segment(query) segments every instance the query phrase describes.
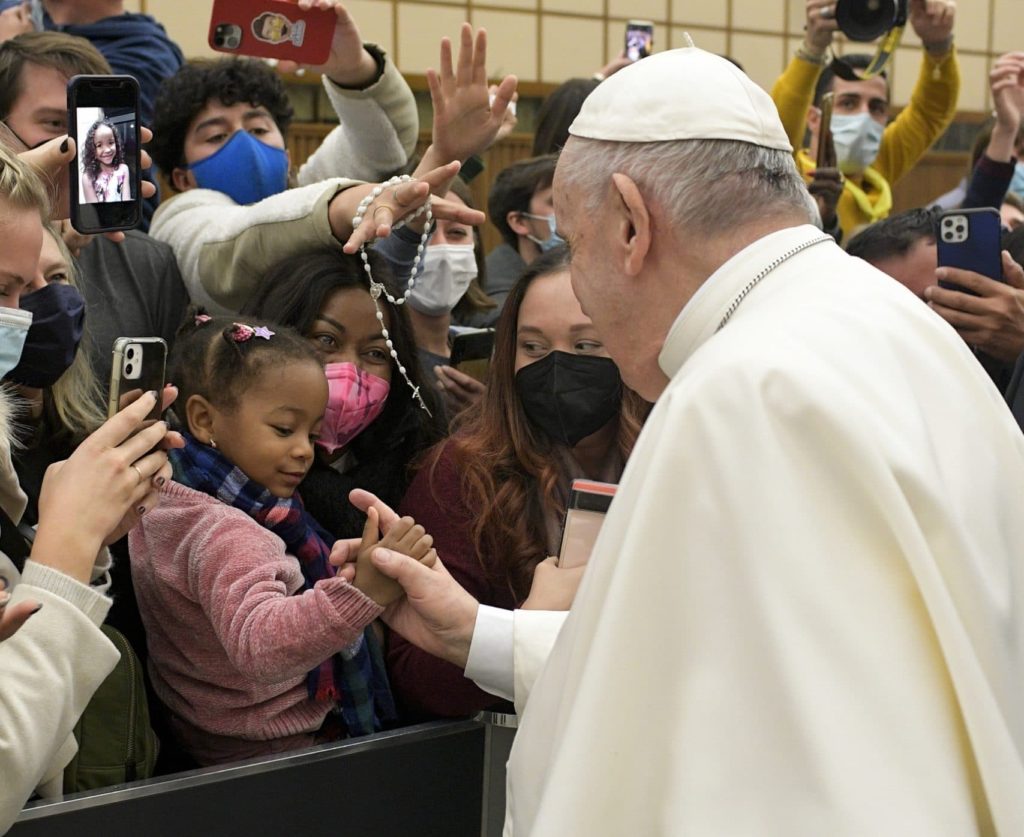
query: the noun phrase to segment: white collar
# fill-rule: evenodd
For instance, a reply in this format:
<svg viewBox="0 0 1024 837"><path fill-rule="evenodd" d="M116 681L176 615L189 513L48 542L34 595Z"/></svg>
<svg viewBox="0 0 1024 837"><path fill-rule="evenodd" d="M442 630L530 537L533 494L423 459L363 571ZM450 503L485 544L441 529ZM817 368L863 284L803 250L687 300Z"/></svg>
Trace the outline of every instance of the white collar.
<svg viewBox="0 0 1024 837"><path fill-rule="evenodd" d="M809 224L776 231L757 240L733 256L722 265L704 282L678 315L667 335L658 360L660 368L671 379L692 354L717 331L723 319L746 285L761 271L782 254L822 236L821 230Z"/></svg>

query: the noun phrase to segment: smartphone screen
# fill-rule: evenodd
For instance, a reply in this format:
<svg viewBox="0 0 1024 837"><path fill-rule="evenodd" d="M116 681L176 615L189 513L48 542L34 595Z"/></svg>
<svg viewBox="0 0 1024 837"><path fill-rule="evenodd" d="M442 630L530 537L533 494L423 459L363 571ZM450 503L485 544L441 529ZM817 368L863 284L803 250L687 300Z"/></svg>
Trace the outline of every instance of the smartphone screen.
<svg viewBox="0 0 1024 837"><path fill-rule="evenodd" d="M654 24L649 21L632 20L627 23L625 39L625 55L631 61L637 61L650 55L653 48L653 42Z"/></svg>
<svg viewBox="0 0 1024 837"><path fill-rule="evenodd" d="M148 426L160 418L162 393L165 383L167 344L163 339L156 337L139 338L121 337L114 342L110 389L108 400L108 416L112 416L133 403L146 392L155 391L161 396L153 410L146 418L144 426Z"/></svg>
<svg viewBox="0 0 1024 837"><path fill-rule="evenodd" d="M71 220L75 229L86 234L135 228L141 220L140 163L139 86L131 76L74 76L68 85L69 128L76 140L78 153L70 174Z"/></svg>

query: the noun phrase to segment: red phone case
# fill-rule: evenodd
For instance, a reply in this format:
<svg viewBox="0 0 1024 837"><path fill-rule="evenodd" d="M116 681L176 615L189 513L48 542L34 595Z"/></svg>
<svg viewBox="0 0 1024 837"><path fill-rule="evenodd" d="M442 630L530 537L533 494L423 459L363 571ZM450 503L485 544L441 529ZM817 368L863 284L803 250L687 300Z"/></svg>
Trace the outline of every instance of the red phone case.
<svg viewBox="0 0 1024 837"><path fill-rule="evenodd" d="M214 0L208 38L211 49L225 53L293 61L303 64L320 65L328 60L337 17L333 10L316 9L305 11L299 9L293 0Z"/></svg>

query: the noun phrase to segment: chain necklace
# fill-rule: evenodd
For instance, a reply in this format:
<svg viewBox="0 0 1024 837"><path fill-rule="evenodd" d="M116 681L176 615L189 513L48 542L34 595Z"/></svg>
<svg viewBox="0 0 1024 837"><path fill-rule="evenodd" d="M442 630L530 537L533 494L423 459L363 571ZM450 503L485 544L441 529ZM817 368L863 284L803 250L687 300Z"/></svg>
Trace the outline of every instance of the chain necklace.
<svg viewBox="0 0 1024 837"><path fill-rule="evenodd" d="M775 259L762 269L740 292L730 305L716 329L716 333L724 327L750 292L767 276L778 267L801 252L813 246L834 240L830 235L822 235L822 236L802 243Z"/></svg>

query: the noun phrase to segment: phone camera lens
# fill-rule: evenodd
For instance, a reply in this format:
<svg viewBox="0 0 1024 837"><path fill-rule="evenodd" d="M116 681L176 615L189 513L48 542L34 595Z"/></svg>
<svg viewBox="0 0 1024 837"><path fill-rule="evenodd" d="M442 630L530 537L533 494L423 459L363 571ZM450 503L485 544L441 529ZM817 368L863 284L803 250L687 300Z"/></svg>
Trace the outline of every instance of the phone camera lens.
<svg viewBox="0 0 1024 837"><path fill-rule="evenodd" d="M132 363L128 363L125 367L125 374L129 376L133 373L133 371L134 367Z"/></svg>
<svg viewBox="0 0 1024 837"><path fill-rule="evenodd" d="M135 349L133 348L128 348L126 354L127 358L130 359L134 359L135 355Z"/></svg>
<svg viewBox="0 0 1024 837"><path fill-rule="evenodd" d="M962 224L958 224L956 228L956 230L957 234L961 235L965 233L966 229L964 225Z"/></svg>
<svg viewBox="0 0 1024 837"><path fill-rule="evenodd" d="M225 42L224 37L218 34L214 37L214 42L216 46L220 47L224 46Z"/></svg>

